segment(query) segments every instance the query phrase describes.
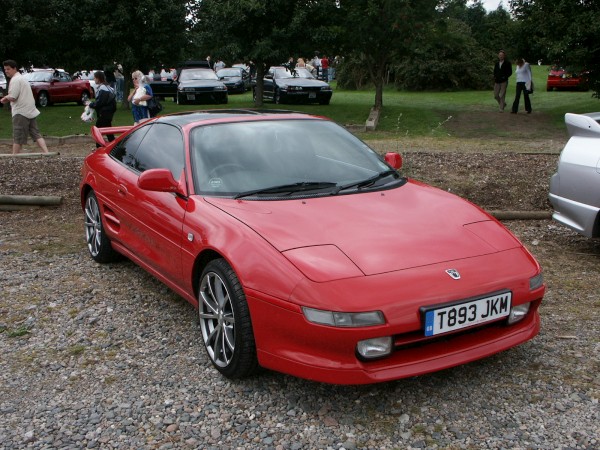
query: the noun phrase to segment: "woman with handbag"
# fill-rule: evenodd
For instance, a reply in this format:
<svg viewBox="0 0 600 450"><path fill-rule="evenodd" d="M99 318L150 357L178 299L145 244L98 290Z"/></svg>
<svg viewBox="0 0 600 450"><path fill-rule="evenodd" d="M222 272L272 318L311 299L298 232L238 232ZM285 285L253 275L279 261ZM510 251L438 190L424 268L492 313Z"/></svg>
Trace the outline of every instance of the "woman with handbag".
<svg viewBox="0 0 600 450"><path fill-rule="evenodd" d="M150 118L147 102L149 100L154 96L151 88L145 81L145 75L140 71L138 70L132 73L132 77L134 88L128 98L132 105L132 112L134 120L134 125L137 125L141 122Z"/></svg>
<svg viewBox="0 0 600 450"><path fill-rule="evenodd" d="M511 113L516 114L518 111L521 94L522 92L524 96L525 109L529 115L532 112L531 101L529 96L533 86L532 75L531 69L529 63L525 62L523 58L517 58L517 66L515 71L516 77L516 90L515 99L513 103Z"/></svg>
<svg viewBox="0 0 600 450"><path fill-rule="evenodd" d="M112 127L112 121L114 114L116 111L116 94L113 88L108 85L104 71L96 71L94 74L94 80L96 84L95 101L91 102L88 106L96 111L97 117L96 126L99 128ZM109 142L114 140L116 136L112 135L106 135Z"/></svg>

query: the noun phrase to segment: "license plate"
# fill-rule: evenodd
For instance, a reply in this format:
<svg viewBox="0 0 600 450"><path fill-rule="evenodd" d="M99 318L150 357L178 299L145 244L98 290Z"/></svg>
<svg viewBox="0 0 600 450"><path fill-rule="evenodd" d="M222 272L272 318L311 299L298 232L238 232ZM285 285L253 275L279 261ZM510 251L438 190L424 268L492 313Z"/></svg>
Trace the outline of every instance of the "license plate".
<svg viewBox="0 0 600 450"><path fill-rule="evenodd" d="M500 294L448 306L427 310L425 313L425 336L433 336L492 321L508 316L510 312L512 295L511 291Z"/></svg>
<svg viewBox="0 0 600 450"><path fill-rule="evenodd" d="M309 98L316 98L316 92L309 92Z"/></svg>
<svg viewBox="0 0 600 450"><path fill-rule="evenodd" d="M190 100L195 100L195 94L187 94L187 99Z"/></svg>

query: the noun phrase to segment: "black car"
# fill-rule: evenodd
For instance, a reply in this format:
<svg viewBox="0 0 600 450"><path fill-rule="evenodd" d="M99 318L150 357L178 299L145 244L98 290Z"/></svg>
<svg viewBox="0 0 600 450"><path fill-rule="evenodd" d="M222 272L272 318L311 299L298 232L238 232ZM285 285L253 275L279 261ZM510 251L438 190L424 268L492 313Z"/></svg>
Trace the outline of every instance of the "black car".
<svg viewBox="0 0 600 450"><path fill-rule="evenodd" d="M170 72L164 80L160 75L155 73L148 81L155 96L161 99L168 97L172 97L174 101L177 101L178 91L178 79L181 74L182 70L190 68L203 68L210 69L211 67L209 61L203 60L199 60L197 61L187 61L179 62L176 67L175 73L173 76Z"/></svg>
<svg viewBox="0 0 600 450"><path fill-rule="evenodd" d="M178 75L177 84L177 104L194 103L228 103L228 93L227 88L223 82L219 80L217 76L212 69L204 68L182 68Z"/></svg>
<svg viewBox="0 0 600 450"><path fill-rule="evenodd" d="M238 93L244 93L250 89L251 82L249 73L243 69L238 67L233 67L231 68L225 68L221 69L216 72L217 77L227 86L229 93L237 92Z"/></svg>
<svg viewBox="0 0 600 450"><path fill-rule="evenodd" d="M329 105L332 95L332 89L328 83L316 79L307 69L303 68L289 69L285 67L271 67L264 79L264 86L263 99L271 100L275 103L318 103L324 105ZM256 92L254 89L254 95L256 98Z"/></svg>

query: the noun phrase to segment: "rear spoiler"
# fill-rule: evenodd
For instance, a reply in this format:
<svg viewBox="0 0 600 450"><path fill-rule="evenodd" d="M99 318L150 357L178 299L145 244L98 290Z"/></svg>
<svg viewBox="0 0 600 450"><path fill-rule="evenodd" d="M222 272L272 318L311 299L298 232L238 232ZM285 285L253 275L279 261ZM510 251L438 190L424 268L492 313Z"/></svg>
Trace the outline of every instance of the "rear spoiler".
<svg viewBox="0 0 600 450"><path fill-rule="evenodd" d="M596 113L580 114L565 113L565 122L570 136L591 137L600 138L600 112L594 112Z"/></svg>
<svg viewBox="0 0 600 450"><path fill-rule="evenodd" d="M105 146L107 142L105 141L104 136L110 134L115 135L119 135L124 133L135 127L132 125L128 126L110 127L99 128L96 126L91 126L91 133L93 138L95 142L102 146Z"/></svg>

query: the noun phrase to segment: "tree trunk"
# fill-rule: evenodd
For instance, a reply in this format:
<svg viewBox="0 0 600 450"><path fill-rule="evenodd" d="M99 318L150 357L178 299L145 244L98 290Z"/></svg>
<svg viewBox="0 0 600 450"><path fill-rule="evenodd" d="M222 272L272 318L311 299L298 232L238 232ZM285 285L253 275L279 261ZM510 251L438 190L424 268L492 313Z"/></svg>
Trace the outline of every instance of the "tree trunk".
<svg viewBox="0 0 600 450"><path fill-rule="evenodd" d="M254 103L255 107L262 107L263 105L264 80L265 66L263 61L256 61L256 80L254 88Z"/></svg>

